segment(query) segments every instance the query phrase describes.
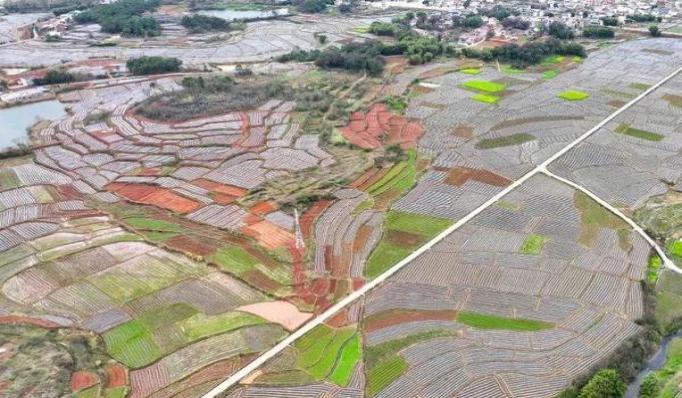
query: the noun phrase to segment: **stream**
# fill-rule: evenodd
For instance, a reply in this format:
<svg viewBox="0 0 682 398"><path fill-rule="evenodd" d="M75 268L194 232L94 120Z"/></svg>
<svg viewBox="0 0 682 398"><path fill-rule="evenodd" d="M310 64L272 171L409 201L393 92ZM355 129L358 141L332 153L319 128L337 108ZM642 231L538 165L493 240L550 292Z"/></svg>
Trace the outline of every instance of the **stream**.
<svg viewBox="0 0 682 398"><path fill-rule="evenodd" d="M658 349L654 354L647 362L646 367L638 373L634 381L628 385L628 387L625 398L638 398L640 385L644 379L650 372L662 368L665 364L668 350L670 342L675 338L682 337L682 330L680 330L673 335L664 338L661 343Z"/></svg>

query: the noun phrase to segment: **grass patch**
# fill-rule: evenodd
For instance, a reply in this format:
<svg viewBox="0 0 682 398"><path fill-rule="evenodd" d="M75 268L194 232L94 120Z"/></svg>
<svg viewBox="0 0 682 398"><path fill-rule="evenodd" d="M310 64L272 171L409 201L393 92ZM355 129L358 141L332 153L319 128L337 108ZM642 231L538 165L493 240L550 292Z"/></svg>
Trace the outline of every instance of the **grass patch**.
<svg viewBox="0 0 682 398"><path fill-rule="evenodd" d="M377 196L392 191L401 196L407 192L415 183L417 174L417 153L414 149L407 151L407 160L400 162L392 167L384 176L369 187L366 191L373 196Z"/></svg>
<svg viewBox="0 0 682 398"><path fill-rule="evenodd" d="M620 124L615 130L615 132L637 138L655 142L659 142L665 138L665 136L655 133L639 129L633 128L627 124Z"/></svg>
<svg viewBox="0 0 682 398"><path fill-rule="evenodd" d="M631 83L627 86L634 89L643 91L648 89L652 86L649 84L642 83L636 82L632 82L634 83Z"/></svg>
<svg viewBox="0 0 682 398"><path fill-rule="evenodd" d="M647 270L646 274L647 276L647 281L653 284L657 282L659 276L659 272L662 265L662 261L660 257L654 254L649 259L647 265Z"/></svg>
<svg viewBox="0 0 682 398"><path fill-rule="evenodd" d="M316 328L306 336L298 341L295 346L299 351L298 366L302 368L316 380L322 380L332 373L339 357L343 355L343 351L352 338L357 338L354 328L334 329L325 325L321 325ZM335 377L341 379L346 377L346 369L340 368ZM347 360L352 358L351 353L347 353Z"/></svg>
<svg viewBox="0 0 682 398"><path fill-rule="evenodd" d="M497 207L511 211L517 212L520 208L517 204L508 201L502 200L498 201L494 204Z"/></svg>
<svg viewBox="0 0 682 398"><path fill-rule="evenodd" d="M565 57L560 55L553 55L547 57L542 60L541 65L544 66L549 66L558 64L564 61Z"/></svg>
<svg viewBox="0 0 682 398"><path fill-rule="evenodd" d="M150 364L162 356L163 352L153 340L150 330L146 328L144 324L137 320L131 320L120 325L104 333L103 337L109 354L115 359L124 364L130 368L138 368Z"/></svg>
<svg viewBox="0 0 682 398"><path fill-rule="evenodd" d="M517 145L534 140L537 138L531 134L523 133L518 134L514 134L507 136L492 138L488 138L480 140L480 141L474 145L478 149L490 149Z"/></svg>
<svg viewBox="0 0 682 398"><path fill-rule="evenodd" d="M560 98L570 101L581 101L587 99L590 95L587 93L581 91L573 90L568 90L556 95Z"/></svg>
<svg viewBox="0 0 682 398"><path fill-rule="evenodd" d="M109 388L104 390L103 393L103 398L125 398L128 393L128 388L126 387L115 387L113 388Z"/></svg>
<svg viewBox="0 0 682 398"><path fill-rule="evenodd" d="M392 266L396 264L417 248L428 241L451 225L453 221L449 220L410 213L393 211L389 211L384 222L384 234L381 240L375 249L369 257L365 271L366 275L371 278L376 277ZM407 233L416 240L409 244L393 241L389 238L391 231L395 231Z"/></svg>
<svg viewBox="0 0 682 398"><path fill-rule="evenodd" d="M412 334L402 338L388 341L377 345L365 347L364 351L365 359L365 364L368 370L376 366L381 362L391 357L403 349L423 341L425 341L440 337L445 337L454 336L456 332L448 330L434 330L432 331Z"/></svg>
<svg viewBox="0 0 682 398"><path fill-rule="evenodd" d="M682 260L682 240L677 240L675 241L671 241L667 246L667 250L669 254L673 256L676 260Z"/></svg>
<svg viewBox="0 0 682 398"><path fill-rule="evenodd" d="M489 81L481 80L472 80L463 83L462 85L466 88L489 93L498 93L503 91L506 87L506 85L499 83Z"/></svg>
<svg viewBox="0 0 682 398"><path fill-rule="evenodd" d="M523 73L524 71L520 69L512 67L508 65L505 65L501 67L501 71L506 74L510 75L514 75Z"/></svg>
<svg viewBox="0 0 682 398"><path fill-rule="evenodd" d="M656 288L656 304L655 317L659 324L665 327L676 322L682 315L682 276L674 272L664 270L659 273Z"/></svg>
<svg viewBox="0 0 682 398"><path fill-rule="evenodd" d="M471 98L474 99L474 100L488 104L492 104L496 103L501 99L497 96L486 94L482 94L478 93L480 94L476 94Z"/></svg>
<svg viewBox="0 0 682 398"><path fill-rule="evenodd" d="M220 269L238 275L249 271L255 268L260 263L257 259L246 252L243 248L236 246L232 246L228 247L222 247L217 250L216 253L209 257L208 260L218 265Z"/></svg>
<svg viewBox="0 0 682 398"><path fill-rule="evenodd" d="M484 329L510 330L517 331L536 331L553 328L554 324L547 322L517 318L510 318L493 315L465 311L458 314L456 320L458 322L475 328Z"/></svg>
<svg viewBox="0 0 682 398"><path fill-rule="evenodd" d="M367 26L360 26L362 27L357 27L352 29L353 32L360 33L362 34L369 33L369 27Z"/></svg>
<svg viewBox="0 0 682 398"><path fill-rule="evenodd" d="M390 96L384 100L384 102L392 112L401 114L405 114L404 113L408 106L407 101L403 97L399 96Z"/></svg>
<svg viewBox="0 0 682 398"><path fill-rule="evenodd" d="M200 313L194 315L178 323L178 325L189 341L192 341L218 334L238 329L243 327L263 324L267 322L263 319L255 315L235 311L216 315L207 315Z"/></svg>
<svg viewBox="0 0 682 398"><path fill-rule="evenodd" d="M479 68L464 68L457 71L459 72L470 75L476 75L481 73L481 69Z"/></svg>
<svg viewBox="0 0 682 398"><path fill-rule="evenodd" d="M399 356L396 355L379 363L374 367L368 370L367 375L367 392L368 396L373 397L379 392L400 376L407 370L408 366L405 360Z"/></svg>
<svg viewBox="0 0 682 398"><path fill-rule="evenodd" d="M550 80L554 78L559 75L559 71L555 70L549 70L542 73L542 79L546 80Z"/></svg>
<svg viewBox="0 0 682 398"><path fill-rule="evenodd" d="M630 232L629 226L622 220L582 192L576 192L574 195L574 204L581 214L581 232L578 241L584 245L590 247L595 243L599 230L602 228L612 229L617 231L624 230ZM628 234L619 235L621 242L621 247L630 246L626 241Z"/></svg>
<svg viewBox="0 0 682 398"><path fill-rule="evenodd" d="M360 340L357 334L354 334L352 338L346 342L343 348L336 364L332 372L329 376L329 380L337 385L346 387L350 381L354 370L361 358L362 352Z"/></svg>
<svg viewBox="0 0 682 398"><path fill-rule="evenodd" d="M524 242L519 251L523 254L538 255L541 251L543 246L547 243L549 239L541 235L536 234L532 234L527 237Z"/></svg>

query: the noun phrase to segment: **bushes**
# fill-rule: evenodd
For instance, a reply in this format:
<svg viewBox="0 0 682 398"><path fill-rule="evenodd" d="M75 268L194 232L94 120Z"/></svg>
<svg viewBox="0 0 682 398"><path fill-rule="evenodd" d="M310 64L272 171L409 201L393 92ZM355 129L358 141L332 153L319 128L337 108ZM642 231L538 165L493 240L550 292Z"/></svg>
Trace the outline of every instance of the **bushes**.
<svg viewBox="0 0 682 398"><path fill-rule="evenodd" d="M396 29L396 24L390 23L374 21L370 26L368 30L369 32L378 36L394 36L396 33L397 27Z"/></svg>
<svg viewBox="0 0 682 398"><path fill-rule="evenodd" d="M572 29L566 25L557 21L555 21L550 23L547 27L547 33L557 39L563 40L574 39L575 35Z"/></svg>
<svg viewBox="0 0 682 398"><path fill-rule="evenodd" d="M461 51L466 57L482 59L487 62L497 59L501 61L511 63L514 68L521 68L539 63L546 57L552 55L564 55L586 57L587 53L582 45L572 42L565 43L555 39L551 39L544 42L533 42L525 44L521 46L513 44L481 51L469 48L465 48Z"/></svg>
<svg viewBox="0 0 682 398"><path fill-rule="evenodd" d="M615 17L603 17L601 20L605 26L618 26L618 19Z"/></svg>
<svg viewBox="0 0 682 398"><path fill-rule="evenodd" d="M197 14L193 15L184 16L181 21L181 25L188 29L191 32L195 33L209 31L230 31L230 23L224 19L216 17Z"/></svg>
<svg viewBox="0 0 682 398"><path fill-rule="evenodd" d="M135 75L143 75L167 73L179 71L182 61L176 58L170 58L154 56L152 57L143 56L143 57L131 59L127 61L126 66L131 73Z"/></svg>
<svg viewBox="0 0 682 398"><path fill-rule="evenodd" d="M531 25L530 21L521 18L509 17L501 21L502 25L506 28L508 29L512 28L514 29L525 30L529 29Z"/></svg>
<svg viewBox="0 0 682 398"><path fill-rule="evenodd" d="M98 5L80 13L74 16L74 21L78 23L97 23L101 25L102 31L109 33L120 33L131 36L156 36L160 34L160 27L157 21L150 17L143 17L142 14L157 8L159 4L159 0L120 0L110 4Z"/></svg>
<svg viewBox="0 0 682 398"><path fill-rule="evenodd" d="M628 15L627 18L628 21L639 22L661 22L662 18L661 17L657 17L651 14L635 14L631 15Z"/></svg>
<svg viewBox="0 0 682 398"><path fill-rule="evenodd" d="M615 32L611 28L603 26L589 26L583 29L583 37L594 38L612 38L615 36Z"/></svg>
<svg viewBox="0 0 682 398"><path fill-rule="evenodd" d="M649 28L649 31L652 37L660 37L662 34L659 28L655 25L651 25Z"/></svg>
<svg viewBox="0 0 682 398"><path fill-rule="evenodd" d="M42 78L37 78L33 80L35 85L45 85L58 84L69 83L75 81L75 76L67 71L57 70L51 70Z"/></svg>
<svg viewBox="0 0 682 398"><path fill-rule="evenodd" d="M467 16L461 23L462 26L467 28L471 28L473 29L481 27L483 25L483 21L481 17L477 15L470 15L472 16Z"/></svg>
<svg viewBox="0 0 682 398"><path fill-rule="evenodd" d="M304 0L297 4L297 8L300 12L307 13L320 13L325 11L327 7L330 3L328 0Z"/></svg>
<svg viewBox="0 0 682 398"><path fill-rule="evenodd" d="M279 57L278 60L281 62L295 61L306 62L314 61L317 66L326 69L345 69L353 71L365 71L371 74L376 75L382 72L386 61L381 57L383 45L378 42L370 41L363 43L353 43L347 44L340 48L331 47L321 51L317 50L309 51L297 50Z"/></svg>
<svg viewBox="0 0 682 398"><path fill-rule="evenodd" d="M624 396L626 389L626 385L616 370L610 369L603 369L595 374L590 380L582 389L578 398L620 398Z"/></svg>

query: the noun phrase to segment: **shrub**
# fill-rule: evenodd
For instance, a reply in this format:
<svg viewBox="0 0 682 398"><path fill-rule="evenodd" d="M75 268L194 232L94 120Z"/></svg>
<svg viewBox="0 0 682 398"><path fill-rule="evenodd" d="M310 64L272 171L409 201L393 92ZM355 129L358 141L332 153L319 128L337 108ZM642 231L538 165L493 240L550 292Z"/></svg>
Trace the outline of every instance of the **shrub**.
<svg viewBox="0 0 682 398"><path fill-rule="evenodd" d="M193 15L184 16L181 21L181 25L188 29L189 31L193 32L216 31L230 31L230 23L222 18L197 14Z"/></svg>
<svg viewBox="0 0 682 398"><path fill-rule="evenodd" d="M583 31L583 36L591 38L614 38L615 34L614 30L608 27L604 26L587 26Z"/></svg>
<svg viewBox="0 0 682 398"><path fill-rule="evenodd" d="M461 23L463 27L470 28L478 28L482 26L483 24L483 20L480 16L476 15L470 15L472 16L467 16Z"/></svg>
<svg viewBox="0 0 682 398"><path fill-rule="evenodd" d="M618 24L618 19L615 17L610 17L606 16L608 17L604 17L601 19L604 25L607 26L617 26Z"/></svg>
<svg viewBox="0 0 682 398"><path fill-rule="evenodd" d="M525 30L529 29L531 25L530 21L519 18L513 17L509 17L501 21L503 26L508 29L514 29Z"/></svg>
<svg viewBox="0 0 682 398"><path fill-rule="evenodd" d="M151 57L143 56L138 58L134 58L127 61L126 66L131 73L135 75L144 75L166 73L176 72L180 70L180 66L182 65L182 61L176 58L172 58L153 56Z"/></svg>
<svg viewBox="0 0 682 398"><path fill-rule="evenodd" d="M297 5L297 9L301 12L306 13L320 13L326 11L327 6L331 3L327 0L304 0Z"/></svg>
<svg viewBox="0 0 682 398"><path fill-rule="evenodd" d="M662 34L660 30L657 25L652 25L649 27L649 31L652 37L660 37Z"/></svg>
<svg viewBox="0 0 682 398"><path fill-rule="evenodd" d="M626 386L620 374L615 369L603 369L596 373L590 380L581 390L579 398L620 398L624 396L626 390Z"/></svg>
<svg viewBox="0 0 682 398"><path fill-rule="evenodd" d="M556 21L549 23L547 29L547 33L552 36L558 39L564 40L573 39L575 36L574 31L569 27L563 23Z"/></svg>
<svg viewBox="0 0 682 398"><path fill-rule="evenodd" d="M37 78L33 80L35 85L45 85L58 84L69 83L75 81L75 76L67 71L55 70L51 70L42 78Z"/></svg>

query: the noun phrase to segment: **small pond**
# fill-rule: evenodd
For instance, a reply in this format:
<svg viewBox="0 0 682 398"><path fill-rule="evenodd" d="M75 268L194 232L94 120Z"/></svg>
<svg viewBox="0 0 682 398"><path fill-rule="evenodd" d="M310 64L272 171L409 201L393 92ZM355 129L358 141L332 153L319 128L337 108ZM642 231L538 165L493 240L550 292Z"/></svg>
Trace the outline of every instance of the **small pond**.
<svg viewBox="0 0 682 398"><path fill-rule="evenodd" d="M23 105L2 109L0 109L0 152L22 142L28 142L27 129L36 123L41 120L53 120L61 118L67 114L64 105L56 100L50 100Z"/></svg>

